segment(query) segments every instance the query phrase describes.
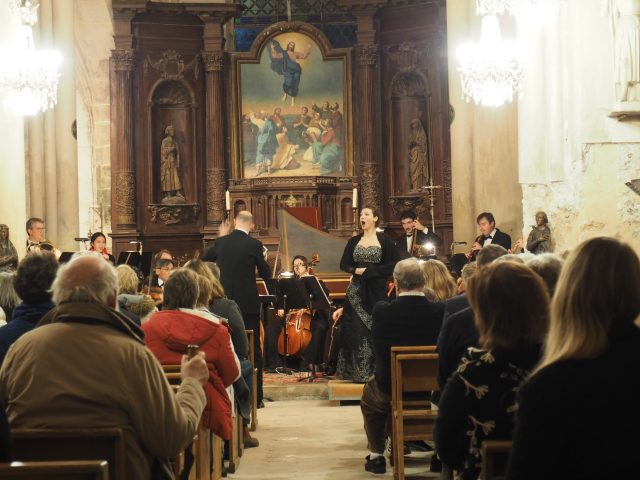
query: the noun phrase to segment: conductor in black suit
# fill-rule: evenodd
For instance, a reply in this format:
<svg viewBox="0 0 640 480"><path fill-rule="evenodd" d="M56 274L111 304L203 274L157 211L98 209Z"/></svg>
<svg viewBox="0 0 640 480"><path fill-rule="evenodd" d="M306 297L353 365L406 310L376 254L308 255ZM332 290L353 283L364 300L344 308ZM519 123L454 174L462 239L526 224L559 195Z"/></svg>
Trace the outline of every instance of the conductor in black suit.
<svg viewBox="0 0 640 480"><path fill-rule="evenodd" d="M496 228L496 223L493 214L488 212L481 212L477 218L477 222L481 235L478 236L472 246L472 249L470 253L470 259L475 260L478 252L484 245L494 244L502 246L509 251L512 247L510 236Z"/></svg>
<svg viewBox="0 0 640 480"><path fill-rule="evenodd" d="M400 250L402 259L408 258L415 255L417 251L429 256L435 256L435 248L440 248L443 244L442 239L437 235L426 227L422 226L418 220L415 212L408 210L401 213L400 217L404 233L400 238L396 240L395 244ZM424 249L427 244L431 244L434 248L428 249ZM424 250L419 250L421 245Z"/></svg>
<svg viewBox="0 0 640 480"><path fill-rule="evenodd" d="M231 233L226 234L225 228L221 228L220 235L213 246L207 248L203 255L203 260L216 262L220 270L220 279L225 291L226 296L236 302L240 308L246 329L254 330L253 336L256 366L258 370L257 385L257 400L259 405L262 401L263 396L262 387L262 373L263 367L262 352L260 346L260 305L256 281L256 267L260 277L264 279L271 278L271 270L264 257L263 244L250 236L250 231L254 228L253 217L250 211L240 211L234 220L235 228Z"/></svg>

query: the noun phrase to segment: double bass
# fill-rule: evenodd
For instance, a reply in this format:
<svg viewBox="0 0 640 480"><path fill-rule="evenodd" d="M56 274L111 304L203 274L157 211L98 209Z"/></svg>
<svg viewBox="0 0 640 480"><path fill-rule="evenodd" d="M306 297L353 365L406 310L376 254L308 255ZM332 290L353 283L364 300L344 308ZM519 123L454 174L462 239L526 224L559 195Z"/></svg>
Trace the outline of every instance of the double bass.
<svg viewBox="0 0 640 480"><path fill-rule="evenodd" d="M311 321L313 317L313 313L311 309L292 309L287 314L285 324L287 339L287 347L286 352L288 356L298 357L302 355L307 348L312 339L311 326ZM285 333L283 328L278 338L278 352L281 356L285 354L284 343ZM312 259L307 268L307 275L313 275L313 268L319 261L319 255L314 252Z"/></svg>

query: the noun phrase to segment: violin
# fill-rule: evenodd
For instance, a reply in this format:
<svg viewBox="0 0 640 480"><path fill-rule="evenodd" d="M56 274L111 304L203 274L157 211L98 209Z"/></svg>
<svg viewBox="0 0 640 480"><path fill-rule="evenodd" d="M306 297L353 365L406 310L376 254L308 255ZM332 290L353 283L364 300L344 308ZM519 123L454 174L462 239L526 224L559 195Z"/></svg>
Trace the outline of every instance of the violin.
<svg viewBox="0 0 640 480"><path fill-rule="evenodd" d="M294 309L289 311L286 318L285 325L287 337L287 347L286 351L287 355L296 357L302 355L312 340L311 323L314 311L308 309ZM312 258L307 267L307 275L313 275L313 268L320 260L318 253L313 253ZM280 333L278 340L278 351L280 355L285 355L284 343L285 335L284 329Z"/></svg>

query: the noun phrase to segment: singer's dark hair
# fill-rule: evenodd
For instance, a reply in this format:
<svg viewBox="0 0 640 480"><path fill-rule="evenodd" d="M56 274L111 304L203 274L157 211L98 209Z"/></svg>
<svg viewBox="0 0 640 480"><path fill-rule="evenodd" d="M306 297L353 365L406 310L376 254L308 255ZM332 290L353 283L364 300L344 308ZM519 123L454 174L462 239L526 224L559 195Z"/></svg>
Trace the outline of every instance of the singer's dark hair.
<svg viewBox="0 0 640 480"><path fill-rule="evenodd" d="M477 218L476 223L478 223L484 218L491 224L495 224L495 219L492 213L488 212L483 212L479 214Z"/></svg>

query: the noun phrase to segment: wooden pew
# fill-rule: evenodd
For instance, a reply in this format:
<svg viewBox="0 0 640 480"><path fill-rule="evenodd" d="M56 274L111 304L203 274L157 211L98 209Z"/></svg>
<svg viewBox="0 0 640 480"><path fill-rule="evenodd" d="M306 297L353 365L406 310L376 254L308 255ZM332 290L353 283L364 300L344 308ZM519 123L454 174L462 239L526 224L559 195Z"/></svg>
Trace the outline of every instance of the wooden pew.
<svg viewBox="0 0 640 480"><path fill-rule="evenodd" d="M505 475L508 459L512 446L512 442L507 440L487 440L482 443L482 453L481 476L481 480L492 480L496 477L501 477Z"/></svg>
<svg viewBox="0 0 640 480"><path fill-rule="evenodd" d="M61 479L70 480L109 480L109 469L106 461L44 461L42 462L24 462L0 463L0 477L4 480L57 480Z"/></svg>
<svg viewBox="0 0 640 480"><path fill-rule="evenodd" d="M391 353L392 379L392 398L391 405L394 479L404 480L404 442L412 440L433 440L433 428L437 413L431 409L429 392L438 389L437 378L437 364L438 358L434 346L420 347L392 347ZM405 400L407 394L425 394L423 398Z"/></svg>
<svg viewBox="0 0 640 480"><path fill-rule="evenodd" d="M232 437L228 444L228 456L229 454L228 470L230 473L234 473L238 470L240 463L240 457L242 456L243 436L243 430L242 417L234 404L235 415L232 419Z"/></svg>
<svg viewBox="0 0 640 480"><path fill-rule="evenodd" d="M252 381L251 418L250 425L249 427L250 431L255 431L258 425L257 404L257 377L258 373L255 367L255 356L253 338L254 333L253 330L246 330L247 335L249 343L250 353L250 359L253 371Z"/></svg>
<svg viewBox="0 0 640 480"><path fill-rule="evenodd" d="M223 442L221 438L211 432L209 428L203 425L201 419L196 435L192 444L192 450L194 458L194 463L191 470L189 480L218 480L222 478L222 468L223 462L222 455L222 446ZM180 371L181 365L176 365L167 364L162 366L166 377L170 384L176 392L181 382ZM176 459L176 475L180 472L183 467L183 459L181 454L181 458ZM210 475L213 468L213 477Z"/></svg>
<svg viewBox="0 0 640 480"><path fill-rule="evenodd" d="M42 429L11 429L11 446L12 460L24 462L37 461L74 461L83 460L104 461L108 462L109 480L126 480L125 461L125 449L122 429L114 427L107 427L103 428L63 429L52 428Z"/></svg>

